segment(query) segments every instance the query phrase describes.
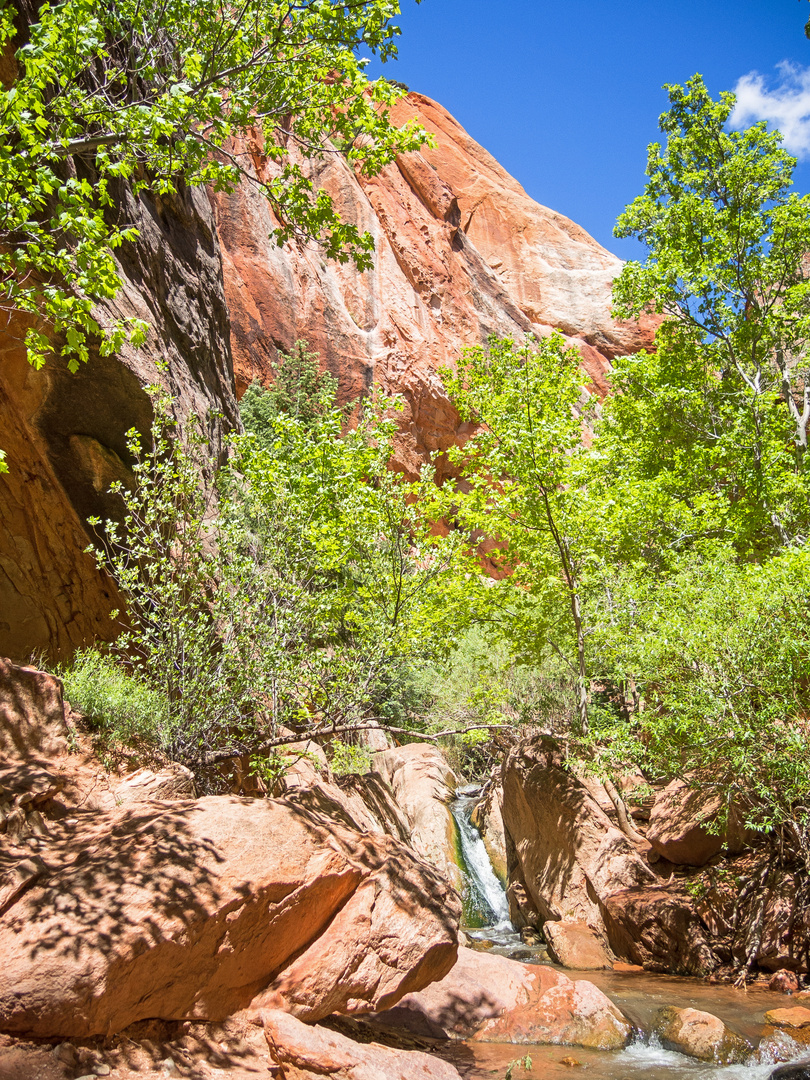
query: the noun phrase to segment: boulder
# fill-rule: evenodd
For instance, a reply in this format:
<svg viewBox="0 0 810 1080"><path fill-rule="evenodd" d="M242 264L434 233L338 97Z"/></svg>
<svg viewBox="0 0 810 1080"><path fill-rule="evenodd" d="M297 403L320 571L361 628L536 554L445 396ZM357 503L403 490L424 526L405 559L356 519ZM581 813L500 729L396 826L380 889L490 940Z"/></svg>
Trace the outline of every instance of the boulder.
<svg viewBox="0 0 810 1080"><path fill-rule="evenodd" d="M173 801L195 798L196 792L194 777L189 769L178 763L170 763L156 771L148 768L142 768L126 776L116 788L115 797L119 803L147 802L152 800Z"/></svg>
<svg viewBox="0 0 810 1080"><path fill-rule="evenodd" d="M649 970L688 975L704 976L720 963L712 948L709 936L690 896L678 886L670 886L634 888L615 893L604 900L605 923L611 947L620 955Z"/></svg>
<svg viewBox="0 0 810 1080"><path fill-rule="evenodd" d="M51 758L66 752L68 745L62 682L57 677L31 667L14 665L10 660L0 657L0 759L5 767L18 762L30 763L34 760Z"/></svg>
<svg viewBox="0 0 810 1080"><path fill-rule="evenodd" d="M441 877L400 843L384 836L363 836L316 811L288 800L253 800L216 796L182 803L135 803L111 813L87 813L49 824L50 836L7 848L0 859L0 879L8 883L0 928L3 979L0 983L0 1030L45 1037L110 1034L142 1018L221 1020L270 988L285 1008L311 1021L334 1012L361 1012L384 1008L446 974L455 960L460 902Z"/></svg>
<svg viewBox="0 0 810 1080"><path fill-rule="evenodd" d="M441 872L459 893L463 886L462 874L456 860L456 827L448 805L454 795L457 779L441 750L433 744L413 743L376 754L373 759L372 771L382 777L393 793L395 800L408 818L410 835L408 840L414 849Z"/></svg>
<svg viewBox="0 0 810 1080"><path fill-rule="evenodd" d="M796 1062L779 1066L769 1074L768 1080L810 1080L810 1062Z"/></svg>
<svg viewBox="0 0 810 1080"><path fill-rule="evenodd" d="M285 1080L321 1080L325 1076L338 1080L460 1080L460 1075L453 1066L431 1055L416 1051L395 1049L375 1043L358 1043L340 1033L321 1028L308 1026L285 1012L276 1010L263 1010L261 1017L272 1061L282 1067Z"/></svg>
<svg viewBox="0 0 810 1080"><path fill-rule="evenodd" d="M601 934L605 932L602 910L608 898L616 892L655 883L654 874L633 843L615 825L578 778L564 767L563 755L556 741L541 735L521 742L508 753L503 765L503 818L514 860L510 863L510 880L522 883L542 922L565 920L585 922ZM607 932L608 943L618 954L625 955Z"/></svg>
<svg viewBox="0 0 810 1080"><path fill-rule="evenodd" d="M772 991L787 994L791 994L796 993L799 989L799 982L796 973L783 968L774 973L768 983L768 989Z"/></svg>
<svg viewBox="0 0 810 1080"><path fill-rule="evenodd" d="M800 1006L796 1006L792 1008L770 1010L765 1013L765 1022L777 1028L801 1029L810 1026L810 1009Z"/></svg>
<svg viewBox="0 0 810 1080"><path fill-rule="evenodd" d="M480 834L494 871L504 887L508 885L506 841L503 820L503 790L499 778L488 785L481 799L474 808L470 820Z"/></svg>
<svg viewBox="0 0 810 1080"><path fill-rule="evenodd" d="M716 819L722 807L722 800L707 787L691 785L677 778L657 795L650 814L647 838L653 848L662 858L679 865L703 866L725 847L732 853L740 853L751 839L732 809L724 827L713 831L706 827Z"/></svg>
<svg viewBox="0 0 810 1080"><path fill-rule="evenodd" d="M402 999L397 1006L374 1019L380 1025L400 1027L426 1037L472 1039L476 1041L574 1045L603 1049L617 1049L627 1044L631 1034L631 1024L615 1005L594 985L584 980L574 982L548 965L526 965L496 954L478 952L462 947L459 951L457 963L444 979Z"/></svg>
<svg viewBox="0 0 810 1080"><path fill-rule="evenodd" d="M726 1027L722 1020L711 1014L691 1008L680 1008L669 1006L660 1010L653 1022L653 1030L665 1048L720 1065L726 1065L744 1062L751 1056L753 1049L744 1039Z"/></svg>
<svg viewBox="0 0 810 1080"><path fill-rule="evenodd" d="M612 968L614 961L603 941L586 923L575 921L558 921L544 923L543 931L550 953L556 962L567 968L582 970L595 970Z"/></svg>

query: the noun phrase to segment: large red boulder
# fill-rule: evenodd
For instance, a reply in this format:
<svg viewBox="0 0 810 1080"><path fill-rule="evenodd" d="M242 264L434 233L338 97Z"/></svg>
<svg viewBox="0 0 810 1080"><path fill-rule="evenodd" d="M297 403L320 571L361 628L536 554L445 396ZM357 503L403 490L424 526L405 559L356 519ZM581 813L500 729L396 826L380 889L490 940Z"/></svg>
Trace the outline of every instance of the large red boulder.
<svg viewBox="0 0 810 1080"><path fill-rule="evenodd" d="M631 1025L616 1006L593 984L584 980L574 981L548 965L526 965L499 955L480 952L461 947L457 963L444 979L402 999L394 1009L375 1018L380 1025L403 1027L417 1034L441 1038L471 1038L477 1041L576 1045L604 1049L616 1049L625 1045L631 1034Z"/></svg>
<svg viewBox="0 0 810 1080"><path fill-rule="evenodd" d="M284 1080L323 1080L324 1075L332 1080L460 1080L459 1074L453 1066L434 1056L420 1052L395 1049L375 1043L359 1043L337 1032L306 1025L283 1011L265 1010L261 1014L271 1059L282 1068Z"/></svg>
<svg viewBox="0 0 810 1080"><path fill-rule="evenodd" d="M625 890L613 894L604 900L605 922L612 946L621 955L650 970L678 974L702 976L712 971L720 963L712 948L711 939L690 896L680 886L663 885L656 887L644 887Z"/></svg>
<svg viewBox="0 0 810 1080"><path fill-rule="evenodd" d="M0 928L0 1030L43 1036L83 1036L117 1031L142 1018L219 1020L248 1005L256 995L272 986L285 1007L312 1021L335 1011L360 1012L384 1008L447 973L455 961L460 901L444 880L403 845L385 836L363 836L325 816L288 801L211 797L179 803L137 803L111 813L89 813L48 823L49 835L6 846L0 868L7 886Z"/></svg>
<svg viewBox="0 0 810 1080"><path fill-rule="evenodd" d="M657 795L651 811L647 839L660 856L675 864L694 866L703 866L724 848L733 853L739 853L747 846L750 836L743 827L732 807L723 826L715 824L722 807L722 799L706 787L676 779Z"/></svg>

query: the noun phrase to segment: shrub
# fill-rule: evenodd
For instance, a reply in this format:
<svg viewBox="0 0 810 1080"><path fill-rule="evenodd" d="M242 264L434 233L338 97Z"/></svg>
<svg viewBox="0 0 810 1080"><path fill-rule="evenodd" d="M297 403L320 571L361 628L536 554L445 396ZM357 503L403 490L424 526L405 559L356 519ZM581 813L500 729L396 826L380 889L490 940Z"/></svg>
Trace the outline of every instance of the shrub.
<svg viewBox="0 0 810 1080"><path fill-rule="evenodd" d="M93 649L86 649L76 653L70 665L60 671L66 697L77 711L81 712L103 739L113 747L154 748L164 751L168 749L171 739L168 701L159 691L148 686L135 676L129 674L111 658Z"/></svg>

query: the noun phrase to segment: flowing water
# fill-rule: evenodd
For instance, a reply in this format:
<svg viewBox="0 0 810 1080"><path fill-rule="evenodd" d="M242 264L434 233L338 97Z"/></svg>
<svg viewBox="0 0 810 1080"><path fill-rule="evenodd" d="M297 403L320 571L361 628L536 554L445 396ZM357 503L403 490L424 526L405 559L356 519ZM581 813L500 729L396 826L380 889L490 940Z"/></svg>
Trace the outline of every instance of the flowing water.
<svg viewBox="0 0 810 1080"><path fill-rule="evenodd" d="M510 1062L527 1054L532 1058L532 1070L514 1069L514 1080L584 1076L591 1080L768 1080L776 1062L810 1059L810 1046L801 1045L784 1034L744 1065L719 1067L665 1049L648 1036L655 1013L665 1005L696 1008L718 1016L733 1030L757 1046L763 1034L765 1010L792 1005L790 999L763 989L738 990L728 986L716 986L685 977L633 973L565 971L573 979L584 978L596 984L625 1013L639 1031L631 1046L614 1052L559 1046L527 1046L511 1044L453 1043L441 1052L469 1080L500 1080ZM450 806L458 828L459 858L465 878L464 912L469 936L494 942L492 950L529 963L540 961L525 947L510 925L505 891L493 870L480 835L469 819L477 797L466 792Z"/></svg>

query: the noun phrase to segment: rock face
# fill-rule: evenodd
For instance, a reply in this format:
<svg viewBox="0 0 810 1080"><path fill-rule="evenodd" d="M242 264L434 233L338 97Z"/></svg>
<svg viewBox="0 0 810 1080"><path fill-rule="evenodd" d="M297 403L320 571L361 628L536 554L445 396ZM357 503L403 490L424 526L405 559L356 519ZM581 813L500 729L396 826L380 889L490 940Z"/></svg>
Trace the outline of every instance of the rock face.
<svg viewBox="0 0 810 1080"><path fill-rule="evenodd" d="M374 266L362 275L350 265L326 264L317 248L279 249L267 237L275 222L254 186L244 182L234 196L212 196L224 259L226 293L231 314L237 387L241 390L254 379L268 382L280 348L288 351L297 339L304 339L339 379L342 399L354 399L376 381L388 392L401 393L406 403L398 449L399 465L413 475L429 452L446 449L466 434L436 375L438 366L455 363L463 347L483 343L490 334L518 337L561 329L581 351L584 368L602 393L607 364L614 355L632 353L651 341L654 323L616 324L610 317L610 285L622 264L571 221L536 203L440 105L413 92L394 108L397 124L415 117L435 136L437 147L403 155L375 178L356 176L339 154L317 167L315 181L329 192L344 216L375 237ZM268 178L273 168L255 143L244 147L258 176Z"/></svg>
<svg viewBox="0 0 810 1080"><path fill-rule="evenodd" d="M0 429L10 471L0 477L0 653L20 662L41 651L53 659L66 657L80 645L115 634L108 612L119 605L114 588L84 551L88 542L87 517L119 516L119 504L106 493L112 481L129 479L131 462L125 436L130 427L147 434L153 411L143 384L162 384L174 397L178 416L220 414L208 424L213 458L220 454L223 429L237 423L227 310L223 288L219 246L205 192L188 190L171 200L134 197L120 185L115 213L137 226L141 238L118 251L123 290L96 315L103 325L115 318L136 316L152 326L146 345L140 351L125 347L117 357L102 357L96 350L74 376L60 359L51 360L40 373L29 368L21 341L24 326L8 322L0 333ZM159 360L169 364L165 375L155 367Z"/></svg>
<svg viewBox="0 0 810 1080"><path fill-rule="evenodd" d="M441 750L433 744L414 743L376 754L373 759L373 772L379 774L391 789L395 800L408 818L411 844L415 850L439 870L459 893L463 883L460 869L455 861L456 829L448 804L453 796L457 781Z"/></svg>
<svg viewBox="0 0 810 1080"><path fill-rule="evenodd" d="M619 891L605 899L605 919L608 937L614 950L620 955L649 970L699 976L706 975L718 965L718 959L713 950L710 936L689 895L679 886L642 887Z"/></svg>
<svg viewBox="0 0 810 1080"><path fill-rule="evenodd" d="M475 951L461 947L456 965L443 980L405 998L392 1010L376 1018L383 1026L396 1025L421 1035L442 1038L470 1038L484 1042L543 1043L584 1046L602 1049L618 1049L626 1044L631 1034L631 1024L605 995L592 984L584 980L574 982L547 965L524 965L504 957Z"/></svg>
<svg viewBox="0 0 810 1080"><path fill-rule="evenodd" d="M563 767L561 751L552 739L542 737L522 742L510 751L503 764L504 822L512 855L510 879L519 883L542 922L562 920L582 922L613 945L609 927L604 924L603 909L609 897L623 890L654 883L654 875L633 844L615 825L581 782Z"/></svg>
<svg viewBox="0 0 810 1080"><path fill-rule="evenodd" d="M706 827L717 815L720 809L720 800L701 788L690 786L682 780L674 780L657 796L651 811L647 839L658 854L672 863L693 866L702 866L725 847L732 853L738 853L746 847L745 831L731 812L725 828L712 832Z"/></svg>
<svg viewBox="0 0 810 1080"><path fill-rule="evenodd" d="M298 799L256 800L220 796L176 801L134 801L108 810L52 799L60 787L68 791L69 756L42 759L66 743L67 727L59 728L60 684L45 674L4 667L3 729L18 761L0 775L0 811L8 800L25 827L8 829L0 853L0 1029L45 1037L108 1034L143 1018L220 1020L261 996L311 1022L334 1012L356 1013L382 1009L447 973L455 961L460 900L440 875L401 843L381 834L362 834L328 812L333 803ZM19 738L7 737L16 715L8 700L24 710L26 700L41 710L28 715ZM47 738L36 740L30 736L36 714L48 719Z"/></svg>
<svg viewBox="0 0 810 1080"><path fill-rule="evenodd" d="M261 1014L271 1059L283 1068L283 1076L289 1080L319 1080L324 1076L340 1080L460 1080L460 1075L453 1066L433 1056L416 1051L403 1051L376 1044L360 1044L338 1033L305 1025L290 1015L281 1011L266 1010Z"/></svg>
<svg viewBox="0 0 810 1080"><path fill-rule="evenodd" d="M711 1014L691 1008L682 1009L670 1006L660 1010L654 1021L653 1029L665 1047L700 1059L723 1065L745 1062L752 1052L752 1048L746 1041L726 1027L722 1020Z"/></svg>

